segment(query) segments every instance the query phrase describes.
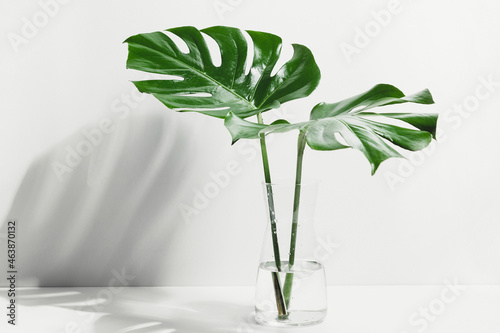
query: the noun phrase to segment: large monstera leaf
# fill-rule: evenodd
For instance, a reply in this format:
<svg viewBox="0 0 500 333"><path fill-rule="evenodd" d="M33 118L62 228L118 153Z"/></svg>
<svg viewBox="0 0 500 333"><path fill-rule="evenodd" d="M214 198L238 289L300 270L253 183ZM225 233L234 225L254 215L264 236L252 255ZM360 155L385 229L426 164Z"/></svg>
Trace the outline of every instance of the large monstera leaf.
<svg viewBox="0 0 500 333"><path fill-rule="evenodd" d="M189 48L189 53L183 53L169 35L160 31L135 35L127 39L129 52L127 62L127 68L158 74L170 75L164 79L155 79L133 82L140 92L151 94L168 107L178 111L193 111L220 118L224 118L229 111L238 116L245 118L276 107L288 101L308 96L318 85L320 78L320 71L310 50L303 45L293 44L293 56L275 74L271 75L281 53L282 41L280 37L272 34L254 31L246 31L253 43L249 45L242 31L236 28L217 26L199 30L193 27L187 26L165 30L181 38ZM212 38L219 47L221 61L220 66L215 66L205 36ZM253 59L247 59L248 49L253 45ZM250 68L245 68L248 61Z"/></svg>
<svg viewBox="0 0 500 333"><path fill-rule="evenodd" d="M311 110L310 121L295 124L291 124L281 119L270 125L256 124L245 120L231 113L226 117L225 124L233 138L233 143L242 138L257 138L262 134L284 132L297 129L306 133L307 144L314 150L334 150L348 148L353 148L362 152L371 164L371 170L373 175L382 162L392 157L404 157L390 145L396 145L406 150L417 151L426 147L436 135L438 114L395 113L383 113L366 111L373 108L392 104L409 103L430 104L434 103L431 94L427 89L413 95L405 96L400 90L393 86L385 84L380 84L362 94L334 103L320 103ZM395 121L406 123L405 127L393 124Z"/></svg>

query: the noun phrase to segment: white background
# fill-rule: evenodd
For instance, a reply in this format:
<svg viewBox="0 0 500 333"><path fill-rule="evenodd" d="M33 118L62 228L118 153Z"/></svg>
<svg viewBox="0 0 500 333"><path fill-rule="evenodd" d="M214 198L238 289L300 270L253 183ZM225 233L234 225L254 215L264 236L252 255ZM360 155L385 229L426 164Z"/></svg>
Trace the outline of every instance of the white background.
<svg viewBox="0 0 500 333"><path fill-rule="evenodd" d="M292 122L306 119L311 107L321 101L333 102L364 91L378 83L392 83L408 94L429 87L437 103L431 106L398 106L403 111L439 112L440 139L423 153L409 154L409 162L394 159L384 163L373 178L368 163L359 151L306 152L304 178L320 178L323 182L318 203L316 226L320 238L333 244L331 254L325 260L329 284L439 284L448 279L464 284L497 284L500 280L500 207L498 137L500 82L500 6L497 1L401 0L383 27L373 15L392 8L389 1L169 1L70 1L51 8L53 16L44 15L40 2L30 1L0 3L0 90L0 147L3 159L0 165L0 214L5 220L18 219L18 259L22 285L61 286L106 286L116 271L134 275L133 285L254 285L265 219L261 186L262 172L258 151L248 142L230 146L230 137L219 120L196 114L176 114L149 96L138 95L129 80L143 78L143 74L125 70L126 46L121 42L131 35L186 25L201 27L224 25L269 32L282 36L287 43L302 43L312 50L323 75L320 85L309 99L288 103L283 111ZM105 118L113 127L73 169L57 177L53 163L66 163L67 151L87 140L84 133L96 130ZM213 181L211 174L225 170L228 164L237 164L237 173L197 215L183 216L181 208L194 207L196 194ZM293 175L295 135L285 135L269 143L273 173L284 177ZM26 35L26 22L37 22L40 27ZM358 51L348 56L342 50L348 43ZM371 36L360 45L359 31L367 31ZM13 34L26 39L19 46L12 42ZM2 257L0 268L4 271L6 260ZM485 87L484 80L495 82Z"/></svg>

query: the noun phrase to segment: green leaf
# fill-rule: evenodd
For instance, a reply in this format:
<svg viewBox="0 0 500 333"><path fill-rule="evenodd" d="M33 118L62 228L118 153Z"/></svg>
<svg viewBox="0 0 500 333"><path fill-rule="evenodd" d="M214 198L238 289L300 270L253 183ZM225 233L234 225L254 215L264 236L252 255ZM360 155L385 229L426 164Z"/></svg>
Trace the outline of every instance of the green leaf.
<svg viewBox="0 0 500 333"><path fill-rule="evenodd" d="M357 125L361 127L368 127L379 136L402 148L412 151L417 151L425 148L432 140L432 136L430 132L405 128L389 124L382 123L360 118L351 119L349 118L344 121L352 125Z"/></svg>
<svg viewBox="0 0 500 333"><path fill-rule="evenodd" d="M312 149L326 151L342 149L351 147L344 144L339 141L335 134L341 132L345 127L343 123L338 120L334 118L329 118L318 121L314 121L312 125L309 128L306 135L306 142Z"/></svg>
<svg viewBox="0 0 500 333"><path fill-rule="evenodd" d="M283 132L297 129L306 132L306 142L312 149L325 151L351 148L361 151L371 164L371 170L373 175L382 162L392 157L398 158L403 157L392 145L411 151L416 151L426 148L435 136L438 114L394 113L362 112L361 111L379 106L409 102L423 104L432 104L432 97L429 91L425 90L413 95L406 96L395 87L387 85L378 85L367 92L336 103L320 103L312 109L310 121L295 124L291 124L280 121L271 125L259 125L240 119L236 121L226 122L226 127L233 133L238 133L238 138L245 137L238 132L244 132L246 138L258 138L260 134ZM408 128L388 123L389 118L405 124Z"/></svg>
<svg viewBox="0 0 500 333"><path fill-rule="evenodd" d="M423 149L430 143L432 136L429 132L405 128L393 125L368 120L358 116L345 115L318 120L308 130L306 138L308 145L315 150L336 150L350 147L362 152L371 164L372 174L374 174L382 162L391 157L403 157L400 153L393 149L385 140L404 149L414 151ZM341 142L337 139L336 134L341 137L346 144Z"/></svg>
<svg viewBox="0 0 500 333"><path fill-rule="evenodd" d="M133 82L140 91L151 94L168 107L180 111L192 111L224 119L229 110L242 119L270 109L279 107L282 103L307 96L317 87L320 79L320 71L310 50L303 45L293 44L293 56L272 77L271 74L281 54L282 41L280 37L268 33L253 31L247 31L253 45L253 57L250 68L246 70L248 44L242 31L236 28L218 26L200 30L188 26L166 30L182 39L189 49L189 53L183 53L168 35L160 31L136 35L127 39L129 53L127 61L127 68L153 73L175 76L158 79ZM221 65L217 67L213 63L208 46L203 35L207 35L217 42L221 57Z"/></svg>
<svg viewBox="0 0 500 333"><path fill-rule="evenodd" d="M423 131L431 133L432 137L436 140L436 132L437 126L438 114L425 114L403 113L380 113L362 112L357 115L364 116L383 116L394 119L403 121Z"/></svg>
<svg viewBox="0 0 500 333"><path fill-rule="evenodd" d="M351 147L362 152L371 164L371 174L374 174L382 162L392 157L398 158L403 157L400 153L395 150L368 126L363 126L354 122L341 121L345 126L346 130L340 132L342 136L348 144Z"/></svg>
<svg viewBox="0 0 500 333"><path fill-rule="evenodd" d="M232 145L240 139L255 139L259 137L260 130L264 129L268 127L268 125L253 123L245 120L235 115L235 114L231 112L225 117L224 124L230 133L232 137Z"/></svg>
<svg viewBox="0 0 500 333"><path fill-rule="evenodd" d="M427 147L436 134L437 114L389 113L363 112L366 110L386 105L406 103L430 104L434 103L431 93L426 89L412 95L406 96L394 86L385 84L379 84L366 92L336 103L320 103L313 108L310 118L314 123L309 127L306 139L309 146L316 150L335 150L350 147L362 152L371 164L372 175L374 174L382 162L392 157L403 157L400 153L391 147L389 143L410 151L417 151ZM382 122L390 118L410 124L412 129ZM341 143L339 136L343 139Z"/></svg>
<svg viewBox="0 0 500 333"><path fill-rule="evenodd" d="M283 119L279 119L277 120L270 124L273 125L289 124L290 124L287 120Z"/></svg>
<svg viewBox="0 0 500 333"><path fill-rule="evenodd" d="M406 103L409 102L423 104L433 104L434 102L430 93L427 89L410 96L406 96L397 88L391 85L385 84L379 84L366 92L341 101L336 103L320 103L314 107L309 118L312 120L331 117L338 115L347 113L352 111L359 112L376 107L394 104Z"/></svg>
<svg viewBox="0 0 500 333"><path fill-rule="evenodd" d="M283 119L276 120L270 125L254 123L243 119L230 112L225 119L224 124L232 136L232 145L240 139L259 139L261 134L265 134L285 132L296 129L300 130L307 126L308 122L292 124Z"/></svg>

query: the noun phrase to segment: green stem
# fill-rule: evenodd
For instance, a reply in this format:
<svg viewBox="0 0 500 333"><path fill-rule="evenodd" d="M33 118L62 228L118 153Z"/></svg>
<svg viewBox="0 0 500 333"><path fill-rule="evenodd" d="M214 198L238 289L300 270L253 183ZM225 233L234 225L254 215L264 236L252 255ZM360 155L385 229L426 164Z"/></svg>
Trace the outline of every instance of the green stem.
<svg viewBox="0 0 500 333"><path fill-rule="evenodd" d="M297 159L296 172L294 196L293 211L290 246L289 259L289 270L291 271L295 261L295 255L298 221L300 202L301 181L302 175L302 164L306 141L306 132L302 130L299 134L297 148ZM287 273L285 280L284 289L283 289L286 307L288 309L290 301L293 282L294 273Z"/></svg>
<svg viewBox="0 0 500 333"><path fill-rule="evenodd" d="M263 165L269 211L269 217L270 217L272 241L275 260L276 267L278 272L272 272L273 285L274 287L276 302L279 316L285 318L287 315L287 311L278 273L281 271L281 262L279 250L279 245L277 235L276 219L274 203L274 197L272 189L270 171L265 138L265 134L260 134L260 141ZM261 113L257 114L258 123L262 125L263 121Z"/></svg>

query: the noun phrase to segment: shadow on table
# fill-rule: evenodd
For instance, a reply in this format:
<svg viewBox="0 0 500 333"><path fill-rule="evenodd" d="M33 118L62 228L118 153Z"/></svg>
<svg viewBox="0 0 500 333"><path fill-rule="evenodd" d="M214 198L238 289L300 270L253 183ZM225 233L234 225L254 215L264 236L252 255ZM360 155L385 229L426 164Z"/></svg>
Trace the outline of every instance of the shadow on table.
<svg viewBox="0 0 500 333"><path fill-rule="evenodd" d="M117 333L131 332L136 333L170 332L191 333L214 332L230 332L245 333L258 331L263 332L272 332L257 324L253 318L253 307L217 301L209 302L194 302L180 297L177 291L175 297L168 291L151 288L129 288L124 292L117 291L114 295L108 288L64 288L64 290L51 288L24 290L18 298L18 305L31 307L48 306L64 310L78 311L78 316L70 316L78 319L71 322L71 328L74 332Z"/></svg>

